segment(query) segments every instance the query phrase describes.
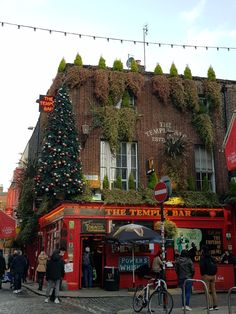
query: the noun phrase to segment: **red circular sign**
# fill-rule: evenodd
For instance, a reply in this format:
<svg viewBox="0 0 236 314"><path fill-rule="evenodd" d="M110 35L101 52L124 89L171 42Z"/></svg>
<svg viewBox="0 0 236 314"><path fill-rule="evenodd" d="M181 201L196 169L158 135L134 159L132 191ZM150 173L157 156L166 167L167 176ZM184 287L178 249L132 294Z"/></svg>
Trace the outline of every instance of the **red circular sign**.
<svg viewBox="0 0 236 314"><path fill-rule="evenodd" d="M164 202L168 197L168 190L167 186L164 182L160 182L158 183L157 183L154 189L154 196L157 202L160 203Z"/></svg>

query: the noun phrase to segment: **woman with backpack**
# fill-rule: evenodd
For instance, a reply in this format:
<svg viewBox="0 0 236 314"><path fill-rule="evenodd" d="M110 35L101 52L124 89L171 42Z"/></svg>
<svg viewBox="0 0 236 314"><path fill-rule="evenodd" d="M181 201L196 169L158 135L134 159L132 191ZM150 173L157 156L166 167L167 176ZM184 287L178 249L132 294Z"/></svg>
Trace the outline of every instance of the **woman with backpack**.
<svg viewBox="0 0 236 314"><path fill-rule="evenodd" d="M209 309L210 311L219 309L217 305L217 298L215 284L215 276L217 272L217 267L216 263L214 259L211 255L207 246L203 246L202 249L202 255L200 259L200 272L202 276L202 278L206 284L209 292L210 307Z"/></svg>

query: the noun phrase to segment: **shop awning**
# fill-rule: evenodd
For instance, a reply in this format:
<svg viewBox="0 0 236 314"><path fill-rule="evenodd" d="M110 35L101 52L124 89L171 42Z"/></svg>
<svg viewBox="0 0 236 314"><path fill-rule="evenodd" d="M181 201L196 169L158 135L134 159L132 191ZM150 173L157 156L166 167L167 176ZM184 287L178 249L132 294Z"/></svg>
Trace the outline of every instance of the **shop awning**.
<svg viewBox="0 0 236 314"><path fill-rule="evenodd" d="M6 214L4 211L0 210L0 239L13 238L16 236L16 223L15 219Z"/></svg>

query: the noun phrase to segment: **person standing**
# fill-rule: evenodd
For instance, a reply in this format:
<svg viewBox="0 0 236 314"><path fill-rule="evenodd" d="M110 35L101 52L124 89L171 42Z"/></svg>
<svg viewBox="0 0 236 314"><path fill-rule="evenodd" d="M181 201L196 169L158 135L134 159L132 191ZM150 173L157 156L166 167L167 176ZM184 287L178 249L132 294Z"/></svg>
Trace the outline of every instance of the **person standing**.
<svg viewBox="0 0 236 314"><path fill-rule="evenodd" d="M208 289L209 294L210 306L210 310L217 310L219 309L217 305L217 298L215 284L215 276L217 273L217 267L216 263L214 259L211 255L207 246L203 246L202 249L202 254L200 260L200 271L202 278L206 284Z"/></svg>
<svg viewBox="0 0 236 314"><path fill-rule="evenodd" d="M186 279L192 279L194 275L195 271L194 269L194 265L188 254L188 250L182 250L180 254L180 257L176 260L175 267L176 272L178 279L178 286L181 288L182 292L182 305L187 311L191 311L192 310L189 305L190 305L190 298L191 294L192 282L188 280L185 284L185 297L184 294L184 283ZM185 305L184 302L184 296L185 298Z"/></svg>
<svg viewBox="0 0 236 314"><path fill-rule="evenodd" d="M50 259L48 261L46 265L46 279L48 283L46 291L46 296L45 303L49 303L49 298L55 287L55 298L54 303L60 303L59 298L58 300L59 295L59 291L60 283L61 280L64 276L64 264L59 254L59 250L55 250L52 255Z"/></svg>
<svg viewBox="0 0 236 314"><path fill-rule="evenodd" d="M14 275L12 267L12 263L14 258L18 255L18 251L16 250L14 250L12 255L11 253L8 257L8 269L11 271L9 272L10 278L10 287L11 289L14 288Z"/></svg>
<svg viewBox="0 0 236 314"><path fill-rule="evenodd" d="M2 289L2 279L5 273L6 269L6 263L5 259L3 255L3 251L1 248L0 253L0 289Z"/></svg>
<svg viewBox="0 0 236 314"><path fill-rule="evenodd" d="M48 258L48 257L44 250L42 250L39 255L38 258L38 264L36 269L38 282L39 286L38 285L38 290L42 291L43 284L46 271L46 266Z"/></svg>
<svg viewBox="0 0 236 314"><path fill-rule="evenodd" d="M12 268L14 276L14 289L13 293L17 293L21 292L22 281L24 272L26 267L26 261L23 255L21 250L18 250L18 254L13 258L12 264Z"/></svg>
<svg viewBox="0 0 236 314"><path fill-rule="evenodd" d="M192 242L191 245L191 247L188 251L189 256L193 262L195 261L195 257L197 252L197 248L194 242Z"/></svg>
<svg viewBox="0 0 236 314"><path fill-rule="evenodd" d="M163 279L163 263L161 259L161 251L158 251L155 256L152 263L152 270L155 275L156 279Z"/></svg>
<svg viewBox="0 0 236 314"><path fill-rule="evenodd" d="M28 272L29 268L29 259L26 253L23 254L25 255L23 255L26 261L26 267L23 274L23 283L26 283L27 281Z"/></svg>
<svg viewBox="0 0 236 314"><path fill-rule="evenodd" d="M90 288L92 287L93 275L93 259L92 255L90 251L90 247L86 247L84 253L83 252L82 263L83 277L84 287L86 288Z"/></svg>

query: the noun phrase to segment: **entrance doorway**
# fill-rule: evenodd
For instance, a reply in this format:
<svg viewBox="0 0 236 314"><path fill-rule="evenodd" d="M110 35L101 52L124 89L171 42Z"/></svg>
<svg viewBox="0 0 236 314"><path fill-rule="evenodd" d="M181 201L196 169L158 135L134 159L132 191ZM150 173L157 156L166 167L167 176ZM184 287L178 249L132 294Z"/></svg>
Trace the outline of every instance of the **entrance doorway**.
<svg viewBox="0 0 236 314"><path fill-rule="evenodd" d="M80 260L82 261L83 252L84 252L86 247L89 247L92 255L93 265L93 287L102 287L103 285L103 278L104 258L104 243L103 236L98 236L92 235L90 236L82 237L81 240L81 246L82 250ZM83 275L81 271L81 279L82 285L81 285L83 288Z"/></svg>

